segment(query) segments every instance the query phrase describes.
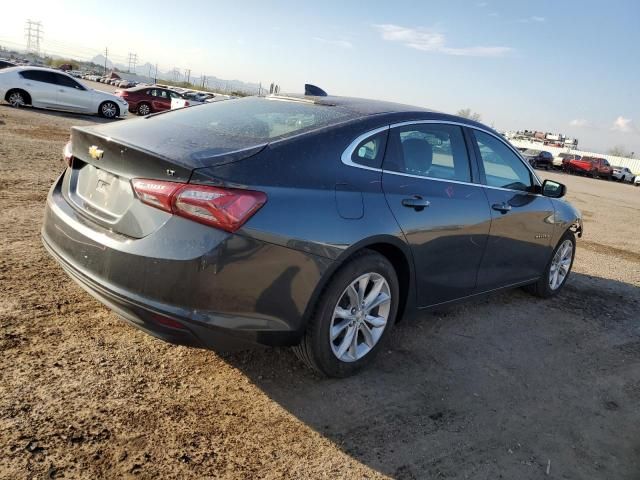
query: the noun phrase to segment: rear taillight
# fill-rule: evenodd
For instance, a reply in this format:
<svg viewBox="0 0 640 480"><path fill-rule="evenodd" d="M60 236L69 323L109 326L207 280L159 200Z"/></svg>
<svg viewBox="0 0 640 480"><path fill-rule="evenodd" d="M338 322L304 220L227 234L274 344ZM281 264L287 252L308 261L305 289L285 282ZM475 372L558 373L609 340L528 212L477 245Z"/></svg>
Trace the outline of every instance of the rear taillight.
<svg viewBox="0 0 640 480"><path fill-rule="evenodd" d="M63 150L63 154L64 160L67 166L70 167L72 164L73 155L72 154L72 143L70 139L66 144Z"/></svg>
<svg viewBox="0 0 640 480"><path fill-rule="evenodd" d="M142 179L134 179L132 183L134 190L141 201L149 205L195 221L231 232L237 231L267 200L266 193L239 189L231 189L201 185L188 184Z"/></svg>

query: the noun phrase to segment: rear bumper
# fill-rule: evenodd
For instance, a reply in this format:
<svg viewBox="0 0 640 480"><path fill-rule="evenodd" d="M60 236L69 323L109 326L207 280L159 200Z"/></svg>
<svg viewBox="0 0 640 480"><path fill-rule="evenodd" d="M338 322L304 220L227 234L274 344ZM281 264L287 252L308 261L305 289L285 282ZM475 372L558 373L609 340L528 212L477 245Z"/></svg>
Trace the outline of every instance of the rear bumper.
<svg viewBox="0 0 640 480"><path fill-rule="evenodd" d="M61 192L62 182L61 177L52 188L48 196L42 235L44 245L70 276L94 297L138 328L169 342L222 350L237 349L251 344L290 345L297 343L304 329L305 311L317 285L331 262L325 258L214 229L174 216L156 231L139 240L115 234L91 222L67 203Z"/></svg>

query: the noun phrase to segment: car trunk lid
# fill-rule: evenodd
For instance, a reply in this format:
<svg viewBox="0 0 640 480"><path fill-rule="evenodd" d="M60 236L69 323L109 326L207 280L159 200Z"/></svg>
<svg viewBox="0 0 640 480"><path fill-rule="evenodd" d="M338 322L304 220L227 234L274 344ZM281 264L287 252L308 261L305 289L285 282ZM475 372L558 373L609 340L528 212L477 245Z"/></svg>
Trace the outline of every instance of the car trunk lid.
<svg viewBox="0 0 640 480"><path fill-rule="evenodd" d="M101 128L97 130L89 128L72 128L72 145L73 165L67 174L65 195L70 204L97 223L113 231L135 238L141 238L153 232L170 218L171 214L150 207L137 200L131 184L133 178L142 178L187 183L194 169L240 160L255 154L264 148L265 144L233 143L227 139L203 138L188 132L164 131L147 127L143 136L135 124L143 124L145 120L131 120L131 129L115 128Z"/></svg>

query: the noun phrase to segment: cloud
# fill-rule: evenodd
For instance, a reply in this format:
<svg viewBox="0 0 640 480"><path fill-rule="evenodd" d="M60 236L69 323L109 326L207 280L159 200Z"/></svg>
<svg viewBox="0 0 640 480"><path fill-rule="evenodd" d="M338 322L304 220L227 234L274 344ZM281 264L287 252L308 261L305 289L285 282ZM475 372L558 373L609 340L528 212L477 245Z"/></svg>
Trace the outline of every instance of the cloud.
<svg viewBox="0 0 640 480"><path fill-rule="evenodd" d="M530 23L534 22L541 23L546 21L546 18L541 16L531 16L526 18L522 18L517 21L520 23Z"/></svg>
<svg viewBox="0 0 640 480"><path fill-rule="evenodd" d="M392 42L398 42L409 48L430 52L456 56L495 57L500 57L510 53L514 50L510 47L498 46L475 46L460 48L456 48L447 46L444 34L426 29L417 29L390 24L377 24L372 26L379 31L383 39Z"/></svg>
<svg viewBox="0 0 640 480"><path fill-rule="evenodd" d="M634 128L632 119L625 118L622 116L618 116L614 122L611 128L613 130L622 132L627 133L633 131Z"/></svg>
<svg viewBox="0 0 640 480"><path fill-rule="evenodd" d="M354 45L350 42L345 40L331 39L327 39L319 37L313 37L313 40L324 44L333 46L348 49L352 49Z"/></svg>
<svg viewBox="0 0 640 480"><path fill-rule="evenodd" d="M574 119L569 122L570 127L571 126L576 127L585 127L589 126L589 122L585 119Z"/></svg>

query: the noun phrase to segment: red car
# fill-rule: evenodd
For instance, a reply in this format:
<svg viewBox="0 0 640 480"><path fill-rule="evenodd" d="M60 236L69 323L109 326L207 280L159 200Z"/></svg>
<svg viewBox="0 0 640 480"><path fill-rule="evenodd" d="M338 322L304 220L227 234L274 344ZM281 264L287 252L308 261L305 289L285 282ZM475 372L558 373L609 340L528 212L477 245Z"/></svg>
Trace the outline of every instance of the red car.
<svg viewBox="0 0 640 480"><path fill-rule="evenodd" d="M583 156L582 158L569 160L567 166L568 173L577 173L590 175L594 178L600 177L610 180L612 176L613 169L606 159L602 158Z"/></svg>
<svg viewBox="0 0 640 480"><path fill-rule="evenodd" d="M116 92L116 94L126 100L129 105L129 111L141 115L146 115L171 109L171 98L184 98L178 93L168 89L155 86L140 86Z"/></svg>

